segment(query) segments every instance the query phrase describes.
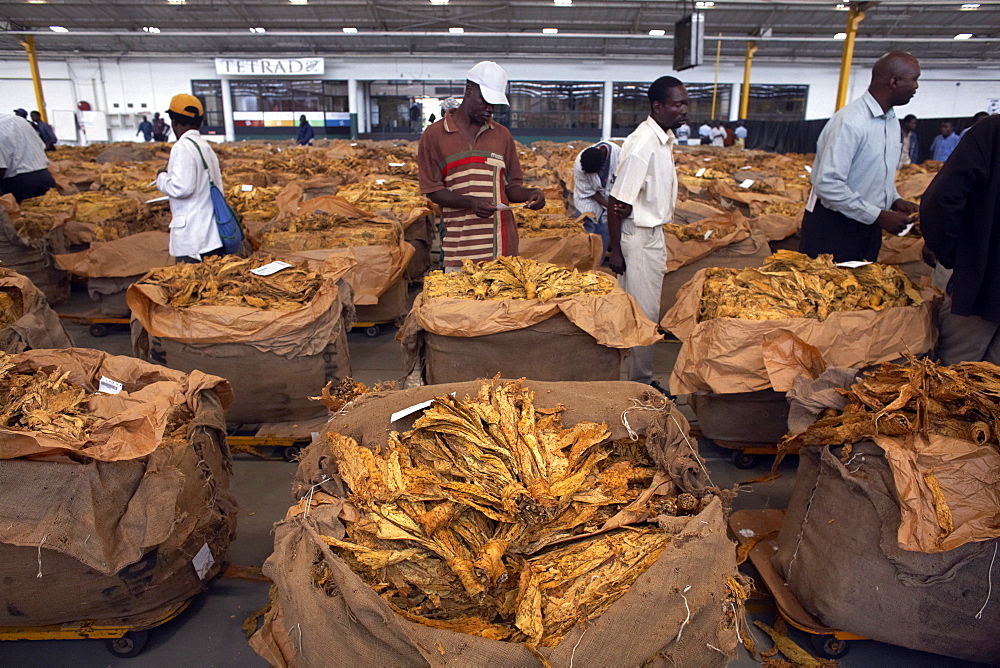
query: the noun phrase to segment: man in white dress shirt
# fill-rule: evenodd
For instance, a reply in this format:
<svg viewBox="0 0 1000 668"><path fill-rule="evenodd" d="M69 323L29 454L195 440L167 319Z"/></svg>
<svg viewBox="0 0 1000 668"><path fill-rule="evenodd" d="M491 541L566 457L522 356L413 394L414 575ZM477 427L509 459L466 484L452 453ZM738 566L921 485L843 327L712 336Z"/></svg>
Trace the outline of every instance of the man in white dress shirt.
<svg viewBox="0 0 1000 668"><path fill-rule="evenodd" d="M650 115L624 142L609 199L608 215L610 239L609 267L619 276L623 289L634 297L648 318L658 322L661 289L666 267L666 252L663 225L672 221L677 192L677 182L672 152L676 141L672 129L686 121L689 97L681 81L666 75L656 80L649 88ZM631 380L651 384L653 371L653 346L632 348Z"/></svg>
<svg viewBox="0 0 1000 668"><path fill-rule="evenodd" d="M919 209L918 205L900 198L894 184L902 147L900 125L893 107L907 104L918 89L919 63L911 54L894 51L884 54L873 66L870 86L866 93L834 114L821 133L812 172L813 186L802 222L800 251L812 257L829 252L836 261L876 261L881 247L883 229L896 235L913 221Z"/></svg>
<svg viewBox="0 0 1000 668"><path fill-rule="evenodd" d="M204 114L201 102L193 95L179 94L173 97L168 112L176 141L172 147L167 168L158 173L156 183L158 189L168 197L172 216L170 225L169 252L179 262L199 262L206 256L224 254L222 240L217 227L210 192L210 179L222 191L223 184L218 160L212 148L199 132Z"/></svg>

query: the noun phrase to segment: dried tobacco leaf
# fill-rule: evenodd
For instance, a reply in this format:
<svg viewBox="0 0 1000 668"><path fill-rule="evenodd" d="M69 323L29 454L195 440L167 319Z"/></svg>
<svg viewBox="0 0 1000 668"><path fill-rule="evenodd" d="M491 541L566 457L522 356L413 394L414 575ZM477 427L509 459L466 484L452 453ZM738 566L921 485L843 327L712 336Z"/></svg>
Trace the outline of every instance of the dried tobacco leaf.
<svg viewBox="0 0 1000 668"><path fill-rule="evenodd" d="M762 320L793 318L808 318L824 320L835 311L880 310L892 307L921 305L923 300L917 287L908 276L897 267L874 263L853 269L837 267L829 254L812 259L803 254L782 250L766 259L762 267L741 269L721 268L707 269L702 294L699 321L723 318Z"/></svg>
<svg viewBox="0 0 1000 668"><path fill-rule="evenodd" d="M439 271L432 272L424 278L424 295L428 298L442 297L451 298L487 300L520 299L537 299L541 301L581 294L602 295L611 292L615 285L614 279L602 272L583 272L556 265L538 262L529 258L501 256L495 260L477 263L465 260L461 271L447 273Z"/></svg>
<svg viewBox="0 0 1000 668"><path fill-rule="evenodd" d="M71 442L85 440L99 419L89 414L88 402L91 394L81 387L68 382L69 372L52 371L48 372L40 370L26 374L18 373L10 355L0 352L0 426L14 430L33 431Z"/></svg>
<svg viewBox="0 0 1000 668"><path fill-rule="evenodd" d="M576 219L563 215L545 213L517 207L513 209L519 236L524 238L556 236L561 237L584 232L583 224Z"/></svg>
<svg viewBox="0 0 1000 668"><path fill-rule="evenodd" d="M420 193L418 183L414 181L393 179L391 180L368 180L340 187L337 192L338 195L359 208L374 213L387 210L398 216L405 216L414 209L427 206L427 198ZM401 162L401 160L390 160L394 163Z"/></svg>
<svg viewBox="0 0 1000 668"><path fill-rule="evenodd" d="M607 425L586 422L563 428L560 408L544 410L534 407L534 394L520 383L484 383L476 398L438 397L405 434L391 433L386 447L377 453L336 432L326 436L360 519L347 523L345 539L323 538L398 613L409 620L437 628L535 645L553 646L578 623L602 614L657 558L670 541L669 533L646 521L662 507L657 498L636 506L639 496L650 486L655 472L645 454L632 443L610 443ZM608 520L627 507L636 513L630 525L596 534ZM680 505L701 505L692 494Z"/></svg>
<svg viewBox="0 0 1000 668"><path fill-rule="evenodd" d="M341 215L319 212L285 217L270 224L263 233L261 239L262 247L268 249L297 251L379 245L397 246L400 240L400 231L397 224L362 218L353 218Z"/></svg>
<svg viewBox="0 0 1000 668"><path fill-rule="evenodd" d="M297 308L311 301L323 282L322 275L300 266L289 267L267 276L254 275L251 270L269 263L274 258L264 257L245 259L236 256L209 256L199 263L173 265L150 272L137 283L160 286L172 307L181 308L197 305L249 306L262 309L288 310Z"/></svg>

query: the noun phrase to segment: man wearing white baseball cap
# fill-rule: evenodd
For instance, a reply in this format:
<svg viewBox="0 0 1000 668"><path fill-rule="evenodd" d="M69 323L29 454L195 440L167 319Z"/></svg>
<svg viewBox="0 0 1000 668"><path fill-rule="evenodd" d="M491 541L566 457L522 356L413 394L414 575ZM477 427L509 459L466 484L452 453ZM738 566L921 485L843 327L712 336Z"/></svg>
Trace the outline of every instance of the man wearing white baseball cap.
<svg viewBox="0 0 1000 668"><path fill-rule="evenodd" d="M546 201L540 188L526 188L514 141L508 129L492 120L494 105L509 103L506 94L507 74L496 62L482 61L468 71L464 96L458 108L445 110L440 120L430 125L424 132L419 142L418 161L421 192L441 207L444 232L442 247L445 271L459 271L465 258L478 263L504 255L517 255L518 243L516 223L510 209L509 203L525 203L526 208L541 209Z"/></svg>

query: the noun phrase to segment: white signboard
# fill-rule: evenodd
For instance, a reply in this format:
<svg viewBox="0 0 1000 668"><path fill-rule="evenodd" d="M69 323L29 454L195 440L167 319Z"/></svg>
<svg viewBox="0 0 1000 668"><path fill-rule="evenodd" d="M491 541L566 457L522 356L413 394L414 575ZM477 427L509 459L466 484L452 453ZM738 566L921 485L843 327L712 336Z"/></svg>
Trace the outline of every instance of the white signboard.
<svg viewBox="0 0 1000 668"><path fill-rule="evenodd" d="M309 57L307 58L262 58L254 59L232 58L216 58L215 62L217 74L224 75L286 76L291 75L324 75L325 60L321 57Z"/></svg>
<svg viewBox="0 0 1000 668"><path fill-rule="evenodd" d="M1000 113L1000 98L988 98L987 100L986 109L987 113L991 114L991 115Z"/></svg>

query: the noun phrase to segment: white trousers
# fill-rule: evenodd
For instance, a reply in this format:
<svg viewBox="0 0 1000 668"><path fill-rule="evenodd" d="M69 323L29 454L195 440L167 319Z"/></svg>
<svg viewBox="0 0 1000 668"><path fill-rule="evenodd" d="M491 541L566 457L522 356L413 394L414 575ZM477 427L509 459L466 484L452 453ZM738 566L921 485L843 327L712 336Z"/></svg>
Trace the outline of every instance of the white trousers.
<svg viewBox="0 0 1000 668"><path fill-rule="evenodd" d="M654 322L658 322L663 279L666 272L667 254L663 229L659 226L654 228L638 227L628 218L622 222L621 247L626 266L625 274L619 277L623 289L634 298L647 317ZM653 371L654 345L631 348L632 359L629 380L649 384L653 379Z"/></svg>

